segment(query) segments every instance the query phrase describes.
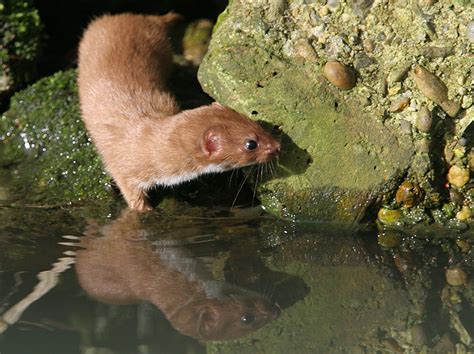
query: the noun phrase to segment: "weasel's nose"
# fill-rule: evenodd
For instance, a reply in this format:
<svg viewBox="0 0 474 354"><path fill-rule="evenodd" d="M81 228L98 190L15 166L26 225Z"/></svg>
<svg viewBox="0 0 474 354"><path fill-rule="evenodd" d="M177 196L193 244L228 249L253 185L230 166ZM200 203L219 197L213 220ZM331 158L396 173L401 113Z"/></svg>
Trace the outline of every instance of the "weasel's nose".
<svg viewBox="0 0 474 354"><path fill-rule="evenodd" d="M266 149L266 153L271 156L275 156L279 154L281 150L281 146L280 142L276 141L275 141L267 144Z"/></svg>

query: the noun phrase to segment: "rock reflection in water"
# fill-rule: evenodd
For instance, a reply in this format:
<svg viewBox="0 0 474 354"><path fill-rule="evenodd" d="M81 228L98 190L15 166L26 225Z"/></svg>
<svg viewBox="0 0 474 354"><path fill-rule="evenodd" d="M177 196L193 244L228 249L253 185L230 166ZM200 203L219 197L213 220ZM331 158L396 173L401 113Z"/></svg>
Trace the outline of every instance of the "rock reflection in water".
<svg viewBox="0 0 474 354"><path fill-rule="evenodd" d="M200 340L219 340L240 337L252 332L278 317L280 309L261 293L223 281L215 280L203 262L177 242L148 240L146 235L148 231L140 221L139 215L127 209L119 218L110 224L103 227L90 223L80 244L86 249L77 252L76 269L81 286L92 297L102 302L113 304L129 304L147 300L160 309L175 328L182 333Z"/></svg>

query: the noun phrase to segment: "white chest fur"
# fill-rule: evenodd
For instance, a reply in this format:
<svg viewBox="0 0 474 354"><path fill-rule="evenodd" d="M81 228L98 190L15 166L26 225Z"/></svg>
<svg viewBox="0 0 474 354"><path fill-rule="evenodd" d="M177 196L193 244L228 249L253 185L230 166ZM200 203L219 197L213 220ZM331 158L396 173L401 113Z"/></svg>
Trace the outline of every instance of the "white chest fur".
<svg viewBox="0 0 474 354"><path fill-rule="evenodd" d="M197 170L184 173L177 175L173 175L151 180L146 182L140 182L139 185L140 188L147 189L151 187L156 185L161 186L171 186L180 184L194 179L201 175L206 174L222 172L228 169L221 165L215 164L211 164L200 170Z"/></svg>

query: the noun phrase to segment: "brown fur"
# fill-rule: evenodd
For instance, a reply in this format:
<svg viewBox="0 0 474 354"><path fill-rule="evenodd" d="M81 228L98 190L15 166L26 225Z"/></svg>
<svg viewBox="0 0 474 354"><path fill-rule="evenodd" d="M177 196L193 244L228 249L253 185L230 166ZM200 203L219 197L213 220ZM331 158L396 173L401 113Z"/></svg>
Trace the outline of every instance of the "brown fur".
<svg viewBox="0 0 474 354"><path fill-rule="evenodd" d="M175 15L153 16L124 14L102 17L92 22L84 33L79 49L79 67L78 84L83 118L108 171L115 180L130 207L139 210L151 209L145 193L154 185L173 185L195 178L204 173L223 171L255 163L266 162L279 152L280 144L261 128L258 124L229 108L216 104L180 112L174 98L167 90L166 83L172 68L172 50L167 37L167 26L175 20ZM250 151L244 147L248 140L258 141L258 147Z"/></svg>
<svg viewBox="0 0 474 354"><path fill-rule="evenodd" d="M127 209L121 217L109 225L102 227L90 224L86 232L86 236L81 239L81 244L85 249L77 252L76 269L81 286L91 296L103 302L115 304L127 304L148 301L152 303L162 311L176 329L185 334L200 340L220 340L244 336L278 317L279 309L259 294L224 282L216 282L199 261L178 246L159 246L151 247L151 242L141 237L147 231L142 229L137 213ZM244 315L253 315L256 321L245 325L240 321Z"/></svg>

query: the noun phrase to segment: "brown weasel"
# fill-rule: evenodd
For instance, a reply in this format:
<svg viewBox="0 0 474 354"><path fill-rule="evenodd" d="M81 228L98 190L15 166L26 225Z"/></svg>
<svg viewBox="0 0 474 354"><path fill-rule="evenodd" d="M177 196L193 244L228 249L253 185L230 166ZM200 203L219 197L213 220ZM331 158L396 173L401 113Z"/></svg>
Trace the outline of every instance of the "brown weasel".
<svg viewBox="0 0 474 354"><path fill-rule="evenodd" d="M170 186L191 180L202 174L224 171L252 164L267 162L280 151L280 143L253 121L235 111L218 103L180 112L175 99L167 89L166 83L172 68L172 50L167 35L167 27L178 15L171 13L163 16L150 16L127 14L104 16L92 22L85 31L79 47L78 74L78 84L82 113L85 124L104 162L106 169L114 179L131 209L142 210L151 210L146 191L155 185Z"/></svg>
<svg viewBox="0 0 474 354"><path fill-rule="evenodd" d="M77 252L76 261L76 271L82 288L91 296L103 302L114 304L127 304L148 301L160 309L175 328L182 333L200 340L219 340L240 337L250 333L278 317L281 310L259 293L222 281L216 281L200 260L178 245L173 245L165 241L150 241L143 237L149 231L141 224L136 212L128 209L123 212L122 216L111 224L102 227L90 223L80 244L84 249Z"/></svg>

